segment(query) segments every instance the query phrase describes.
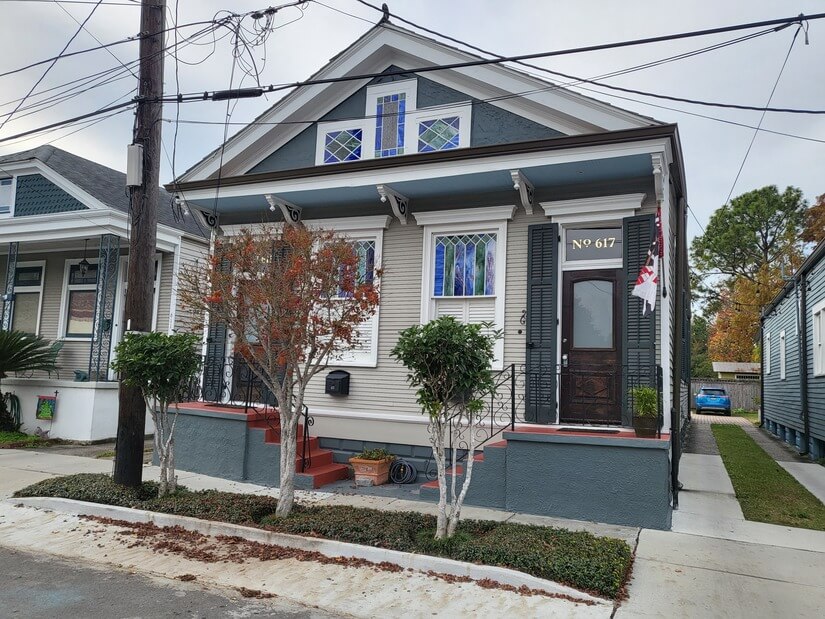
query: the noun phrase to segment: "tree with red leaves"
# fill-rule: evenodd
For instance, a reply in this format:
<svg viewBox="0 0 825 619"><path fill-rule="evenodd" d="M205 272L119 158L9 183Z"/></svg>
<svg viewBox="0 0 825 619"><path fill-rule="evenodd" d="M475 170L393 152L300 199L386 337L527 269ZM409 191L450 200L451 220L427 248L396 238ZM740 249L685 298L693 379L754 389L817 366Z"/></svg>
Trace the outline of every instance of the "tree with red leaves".
<svg viewBox="0 0 825 619"><path fill-rule="evenodd" d="M263 225L258 228L242 230L238 235L218 238L208 264L184 269L180 277L179 296L185 306L212 322L224 324L235 336L235 353L240 355L275 397L279 416L281 439L280 468L280 493L276 515L287 516L293 505L298 426L309 381L341 353L352 348L357 341L359 326L375 313L379 300L378 280L381 272L370 265L359 270L358 256L351 241L330 231L290 225L281 227Z"/></svg>

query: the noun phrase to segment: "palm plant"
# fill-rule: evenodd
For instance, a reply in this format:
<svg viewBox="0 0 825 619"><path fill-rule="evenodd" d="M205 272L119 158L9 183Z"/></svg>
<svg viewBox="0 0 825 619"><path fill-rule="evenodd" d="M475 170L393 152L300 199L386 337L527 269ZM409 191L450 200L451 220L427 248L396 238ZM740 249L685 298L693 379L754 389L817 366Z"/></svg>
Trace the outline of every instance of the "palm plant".
<svg viewBox="0 0 825 619"><path fill-rule="evenodd" d="M38 370L50 371L55 369L56 358L59 348L41 337L18 331L0 331L0 380L15 372ZM7 410L5 400L0 387L0 430L16 430L10 415Z"/></svg>

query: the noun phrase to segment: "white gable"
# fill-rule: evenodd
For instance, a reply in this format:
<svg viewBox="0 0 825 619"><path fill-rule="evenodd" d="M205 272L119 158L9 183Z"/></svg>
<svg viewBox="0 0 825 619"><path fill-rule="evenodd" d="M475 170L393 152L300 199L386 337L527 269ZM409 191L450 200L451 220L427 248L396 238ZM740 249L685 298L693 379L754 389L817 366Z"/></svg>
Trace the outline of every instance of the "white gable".
<svg viewBox="0 0 825 619"><path fill-rule="evenodd" d="M551 83L501 65L482 65L472 67L426 72L423 76L437 83L481 100L543 89L529 94L494 101L490 104L566 135L573 135L635 128L658 124L654 120L560 88L546 89ZM257 123L246 127L228 141L223 154L223 176L243 174L304 130L307 124L271 124L318 119L369 83L369 78L313 85L294 90L257 119ZM349 48L334 58L311 79L317 80L379 73L392 66L411 71L420 67L452 64L471 61L478 57L388 24L373 28ZM202 180L216 175L219 165L218 153L214 152L177 179L183 182Z"/></svg>

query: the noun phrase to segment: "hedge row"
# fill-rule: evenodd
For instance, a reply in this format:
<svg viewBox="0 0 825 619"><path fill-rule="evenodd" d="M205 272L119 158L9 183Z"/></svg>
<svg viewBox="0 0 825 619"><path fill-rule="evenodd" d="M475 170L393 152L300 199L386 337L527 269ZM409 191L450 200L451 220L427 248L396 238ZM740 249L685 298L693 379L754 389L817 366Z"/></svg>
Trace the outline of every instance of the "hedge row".
<svg viewBox="0 0 825 619"><path fill-rule="evenodd" d="M49 496L109 504L260 527L274 531L336 540L408 552L427 554L476 563L507 567L611 598L619 596L629 572L632 556L630 547L622 540L595 536L587 532L491 521L463 521L452 540L438 541L433 540L435 517L414 512L392 512L346 506L297 506L288 518L275 518L276 500L270 497L209 491L193 492L183 489L162 499L157 498L157 483L148 482L138 489L128 489L115 485L108 475L82 474L45 480L14 493L16 497Z"/></svg>

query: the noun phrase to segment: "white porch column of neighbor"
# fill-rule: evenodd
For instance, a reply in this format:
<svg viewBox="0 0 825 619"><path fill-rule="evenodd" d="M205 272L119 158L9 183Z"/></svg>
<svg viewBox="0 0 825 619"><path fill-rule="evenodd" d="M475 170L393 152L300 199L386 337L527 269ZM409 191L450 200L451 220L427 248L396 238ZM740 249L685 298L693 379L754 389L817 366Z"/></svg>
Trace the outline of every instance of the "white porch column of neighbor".
<svg viewBox="0 0 825 619"><path fill-rule="evenodd" d="M669 148L662 152L651 155L656 196L657 201L661 208L661 222L664 247L662 262L660 266L660 278L658 308L660 318L659 322L660 362L662 369L662 395L663 423L662 432L669 432L671 428L672 383L671 366L673 343L671 336L671 312L676 292L674 287L675 279L670 277L672 239L671 234L671 196L669 166L672 159Z"/></svg>
<svg viewBox="0 0 825 619"><path fill-rule="evenodd" d="M100 242L97 283L89 364L89 381L104 381L108 379L109 365L113 344L112 339L120 257L119 252L120 240L117 235L105 234L100 237Z"/></svg>

